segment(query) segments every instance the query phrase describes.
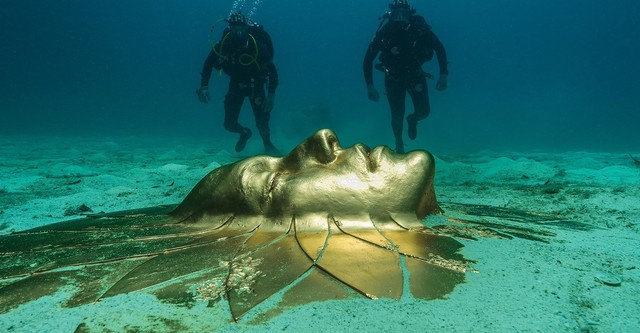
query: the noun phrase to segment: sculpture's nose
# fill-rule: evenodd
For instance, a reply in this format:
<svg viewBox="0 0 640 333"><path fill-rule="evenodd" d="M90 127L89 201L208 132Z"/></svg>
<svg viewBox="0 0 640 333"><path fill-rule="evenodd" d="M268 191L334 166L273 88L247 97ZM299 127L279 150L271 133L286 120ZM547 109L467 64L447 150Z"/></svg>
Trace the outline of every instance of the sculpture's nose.
<svg viewBox="0 0 640 333"><path fill-rule="evenodd" d="M342 148L335 133L328 129L324 129L318 131L300 144L286 156L283 159L283 163L284 167L290 170L298 170L304 168L309 165L322 164L327 164L333 162L336 158L336 151Z"/></svg>
<svg viewBox="0 0 640 333"><path fill-rule="evenodd" d="M322 129L317 132L308 139L305 143L305 145L309 152L319 162L323 164L331 163L336 157L336 151L341 148L337 136L332 130L326 129Z"/></svg>

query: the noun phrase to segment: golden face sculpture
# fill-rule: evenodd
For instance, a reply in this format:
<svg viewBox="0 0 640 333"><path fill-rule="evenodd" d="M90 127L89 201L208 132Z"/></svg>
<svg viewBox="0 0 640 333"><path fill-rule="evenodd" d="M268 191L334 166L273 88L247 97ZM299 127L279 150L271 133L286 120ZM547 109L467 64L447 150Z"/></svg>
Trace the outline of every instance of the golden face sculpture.
<svg viewBox="0 0 640 333"><path fill-rule="evenodd" d="M336 134L329 130L320 130L283 157L255 156L215 169L202 179L180 204L91 216L82 219L58 223L0 237L0 313L9 311L22 303L51 293L65 285L74 285L78 290L64 305L74 306L125 293L148 292L167 302L189 306L196 302L223 299L229 303L232 319L237 320L263 301L279 293L280 302L262 315L273 315L291 306L316 301L357 297L399 299L406 288L414 297L424 299L444 298L458 284L463 282L468 263L458 251L462 246L458 241L435 229L425 227L421 221L428 215L440 213L433 186L435 172L434 157L426 151L397 154L385 147L369 148L360 144L347 148L341 147Z"/></svg>
<svg viewBox="0 0 640 333"><path fill-rule="evenodd" d="M213 171L198 184L176 211L177 214L190 214L197 218L203 215L234 213L269 216L297 216L309 214L324 216L365 216L370 214L415 213L417 219L423 219L426 215L440 212L436 201L433 185L435 167L433 156L425 151L415 151L408 154L397 154L383 146L371 149L361 144L345 149L340 146L337 136L331 130L321 130L310 137L283 158L256 156ZM203 205L204 201L212 204Z"/></svg>

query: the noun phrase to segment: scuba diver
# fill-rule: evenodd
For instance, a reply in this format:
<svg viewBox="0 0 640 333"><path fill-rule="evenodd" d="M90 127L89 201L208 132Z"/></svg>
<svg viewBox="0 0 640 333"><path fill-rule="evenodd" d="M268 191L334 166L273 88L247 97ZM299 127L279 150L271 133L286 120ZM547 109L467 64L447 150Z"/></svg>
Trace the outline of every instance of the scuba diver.
<svg viewBox="0 0 640 333"><path fill-rule="evenodd" d="M239 138L235 146L235 152L243 151L252 133L250 129L239 124L238 119L245 97L249 98L256 125L262 139L266 153L272 155L281 155L270 139L270 130L269 126L270 114L274 107L275 93L278 83L278 74L273 61L274 52L271 37L261 26L254 23L239 12L232 12L226 21L229 25L223 32L221 39L213 47L205 61L202 69L200 87L195 91L201 103L208 103L210 98L208 90L208 86L213 68L224 71L230 78L229 87L224 100L225 117L224 122L224 128L228 131L240 134Z"/></svg>
<svg viewBox="0 0 640 333"><path fill-rule="evenodd" d="M413 102L414 112L407 116L408 132L409 138L413 140L417 137L417 125L418 121L426 118L430 113L430 106L426 78L433 78L431 74L422 71L422 64L432 59L435 51L439 65L440 75L435 88L444 91L447 87L448 64L445 50L443 45L422 16L415 14L415 9L410 6L406 0L394 0L389 6L389 11L384 14L380 25L373 40L369 45L363 61L364 76L367 87L369 99L377 102L380 96L373 83L373 62L379 53L379 63L374 66L385 74L385 86L388 100L391 111L391 120L395 141L396 152L404 154L403 127L405 111L405 95L409 94Z"/></svg>

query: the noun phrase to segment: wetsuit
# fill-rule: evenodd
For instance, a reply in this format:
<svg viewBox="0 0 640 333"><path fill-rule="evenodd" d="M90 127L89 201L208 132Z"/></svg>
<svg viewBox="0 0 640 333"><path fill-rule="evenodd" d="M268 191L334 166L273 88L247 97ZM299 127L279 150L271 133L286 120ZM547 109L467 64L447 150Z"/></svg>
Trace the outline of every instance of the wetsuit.
<svg viewBox="0 0 640 333"><path fill-rule="evenodd" d="M396 141L396 149L403 153L402 133L405 110L405 98L407 91L412 99L415 112L407 117L410 126L415 126L418 121L426 118L430 112L430 106L425 74L421 68L422 64L432 59L435 51L439 64L440 74L448 75L446 52L443 45L422 16L412 15L409 25L404 25L394 22L386 22L378 31L374 39L369 45L364 59L363 66L365 81L368 87L373 84L373 62L380 53L378 68L385 72L385 86L392 117L392 128Z"/></svg>
<svg viewBox="0 0 640 333"><path fill-rule="evenodd" d="M230 78L229 86L224 102L225 115L224 128L229 131L247 136L251 135L249 129L239 124L238 119L244 99L248 97L254 114L256 125L262 138L266 150L275 149L270 140L270 130L269 125L270 111L265 109L266 101L265 87L270 96L274 94L278 85L278 74L273 61L273 46L269 34L260 26L250 26L248 33L241 38L236 38L231 34L227 36L232 29L228 28L223 32L223 37L213 48L205 61L201 74L201 87L208 86L213 68L224 71Z"/></svg>

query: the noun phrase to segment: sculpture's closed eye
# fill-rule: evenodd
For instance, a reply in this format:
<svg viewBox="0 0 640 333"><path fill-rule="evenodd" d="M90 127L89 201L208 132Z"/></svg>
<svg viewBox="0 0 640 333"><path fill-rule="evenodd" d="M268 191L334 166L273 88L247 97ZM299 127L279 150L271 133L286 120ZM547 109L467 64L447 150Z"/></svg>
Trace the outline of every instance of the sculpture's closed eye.
<svg viewBox="0 0 640 333"><path fill-rule="evenodd" d="M277 187L279 183L281 180L282 173L280 172L276 172L272 173L267 184L267 187L265 193L266 193L265 198L267 206L268 205L273 201L274 191Z"/></svg>

